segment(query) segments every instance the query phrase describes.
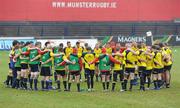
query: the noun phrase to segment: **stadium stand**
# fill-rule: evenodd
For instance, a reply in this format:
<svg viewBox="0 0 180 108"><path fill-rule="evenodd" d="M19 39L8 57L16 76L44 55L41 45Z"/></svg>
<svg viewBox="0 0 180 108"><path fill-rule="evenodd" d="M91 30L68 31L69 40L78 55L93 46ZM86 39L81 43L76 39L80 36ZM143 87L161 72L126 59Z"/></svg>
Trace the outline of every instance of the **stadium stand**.
<svg viewBox="0 0 180 108"><path fill-rule="evenodd" d="M169 35L173 34L175 35L179 35L180 33L180 25L179 23L167 22L121 22L73 22L64 23L66 22L0 22L0 36L103 36L114 35L112 36L119 35L137 35L142 36L143 34L144 36L147 31L151 31L155 35L165 35L163 34Z"/></svg>

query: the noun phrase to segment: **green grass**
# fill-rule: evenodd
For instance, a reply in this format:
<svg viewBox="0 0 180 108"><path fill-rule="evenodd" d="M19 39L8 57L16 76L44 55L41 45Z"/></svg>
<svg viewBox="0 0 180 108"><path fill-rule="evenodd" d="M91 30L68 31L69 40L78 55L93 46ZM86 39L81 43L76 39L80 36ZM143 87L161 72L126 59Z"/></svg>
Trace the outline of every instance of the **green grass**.
<svg viewBox="0 0 180 108"><path fill-rule="evenodd" d="M119 86L117 87L116 92L102 92L101 84L99 83L95 83L95 87L96 91L94 92L89 92L91 93L85 92L77 93L76 90L76 86L74 83L72 92L60 92L54 91L44 92L40 91L36 92L32 91L25 91L7 88L3 85L3 81L7 78L6 77L8 71L8 67L7 65L8 61L8 57L7 52L0 52L0 104L0 108L55 108L120 108L118 107L125 108L179 108L180 104L180 70L180 55L180 48L173 48L174 58L174 64L171 72L172 74L172 83L171 88L167 89L163 89L159 91L152 91L154 90L149 91L141 92L137 90L133 90L132 92L119 92ZM82 88L86 88L85 82L84 84L83 82L82 87Z"/></svg>

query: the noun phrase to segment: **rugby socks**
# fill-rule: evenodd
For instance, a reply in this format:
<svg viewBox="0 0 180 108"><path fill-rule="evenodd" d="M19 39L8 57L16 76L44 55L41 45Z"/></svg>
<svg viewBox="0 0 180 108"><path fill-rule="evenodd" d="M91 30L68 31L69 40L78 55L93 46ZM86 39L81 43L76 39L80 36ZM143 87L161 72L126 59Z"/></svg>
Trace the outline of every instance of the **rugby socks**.
<svg viewBox="0 0 180 108"><path fill-rule="evenodd" d="M49 82L50 81L46 80L46 88L48 91L49 87Z"/></svg>
<svg viewBox="0 0 180 108"><path fill-rule="evenodd" d="M45 81L43 79L41 82L42 89L46 88L44 87Z"/></svg>
<svg viewBox="0 0 180 108"><path fill-rule="evenodd" d="M112 91L114 91L116 83L114 83L116 82L112 83Z"/></svg>
<svg viewBox="0 0 180 108"><path fill-rule="evenodd" d="M124 86L123 88L124 85L124 82L122 80L121 82L121 89L124 90Z"/></svg>
<svg viewBox="0 0 180 108"><path fill-rule="evenodd" d="M136 73L135 76L133 80L133 85L137 85L138 83L138 75ZM141 73L140 72L140 74L141 74ZM140 75L139 76L140 78Z"/></svg>
<svg viewBox="0 0 180 108"><path fill-rule="evenodd" d="M48 89L52 89L52 80L48 80Z"/></svg>
<svg viewBox="0 0 180 108"><path fill-rule="evenodd" d="M87 81L87 77L88 77L86 73L84 74L85 80L86 81Z"/></svg>
<svg viewBox="0 0 180 108"><path fill-rule="evenodd" d="M147 80L148 78L148 87L149 89L151 82L151 80L148 76Z"/></svg>
<svg viewBox="0 0 180 108"><path fill-rule="evenodd" d="M154 85L155 89L158 89L158 81L156 80L154 80Z"/></svg>
<svg viewBox="0 0 180 108"><path fill-rule="evenodd" d="M7 77L6 84L7 85L9 85L10 78L9 74Z"/></svg>
<svg viewBox="0 0 180 108"><path fill-rule="evenodd" d="M109 76L110 81L112 81L112 74L110 74L110 78Z"/></svg>
<svg viewBox="0 0 180 108"><path fill-rule="evenodd" d="M87 86L89 90L90 88L90 82L91 81L87 80Z"/></svg>
<svg viewBox="0 0 180 108"><path fill-rule="evenodd" d="M106 82L106 88L108 91L109 87L109 82Z"/></svg>
<svg viewBox="0 0 180 108"><path fill-rule="evenodd" d="M144 85L144 77L141 77L140 80L140 90L145 90Z"/></svg>
<svg viewBox="0 0 180 108"><path fill-rule="evenodd" d="M171 84L167 83L166 86L166 88L170 88L169 84L170 85Z"/></svg>
<svg viewBox="0 0 180 108"><path fill-rule="evenodd" d="M94 84L93 75L91 78L91 88L94 88Z"/></svg>
<svg viewBox="0 0 180 108"><path fill-rule="evenodd" d="M73 80L75 80L75 75L73 75ZM80 79L81 79L81 78L80 77Z"/></svg>
<svg viewBox="0 0 180 108"><path fill-rule="evenodd" d="M80 83L77 83L77 91L80 92Z"/></svg>
<svg viewBox="0 0 180 108"><path fill-rule="evenodd" d="M158 88L159 88L163 85L163 81L162 80L158 80Z"/></svg>
<svg viewBox="0 0 180 108"><path fill-rule="evenodd" d="M87 86L89 90L90 88L90 79L88 75L87 77Z"/></svg>
<svg viewBox="0 0 180 108"><path fill-rule="evenodd" d="M131 91L133 86L133 80L130 80L130 86L129 90Z"/></svg>
<svg viewBox="0 0 180 108"><path fill-rule="evenodd" d="M95 87L94 86L93 76L88 76L87 74L87 85L88 89Z"/></svg>
<svg viewBox="0 0 180 108"><path fill-rule="evenodd" d="M102 82L103 90L105 90L105 82Z"/></svg>
<svg viewBox="0 0 180 108"><path fill-rule="evenodd" d="M24 78L22 77L20 77L20 87L23 88L24 88Z"/></svg>
<svg viewBox="0 0 180 108"><path fill-rule="evenodd" d="M114 91L115 90L116 82L113 82L112 85L112 91ZM121 82L121 89L124 90L125 89L124 84L124 82Z"/></svg>
<svg viewBox="0 0 180 108"><path fill-rule="evenodd" d="M127 88L127 80L124 80L123 88L126 92Z"/></svg>
<svg viewBox="0 0 180 108"><path fill-rule="evenodd" d="M68 83L68 91L70 91L71 87L71 83Z"/></svg>
<svg viewBox="0 0 180 108"><path fill-rule="evenodd" d="M14 77L10 76L10 83L11 87L13 83L13 78Z"/></svg>
<svg viewBox="0 0 180 108"><path fill-rule="evenodd" d="M27 89L27 78L24 78L23 81L24 88Z"/></svg>
<svg viewBox="0 0 180 108"><path fill-rule="evenodd" d="M96 76L96 82L98 82L98 73Z"/></svg>
<svg viewBox="0 0 180 108"><path fill-rule="evenodd" d="M31 75L32 74L28 74L28 81L30 81Z"/></svg>
<svg viewBox="0 0 180 108"><path fill-rule="evenodd" d="M36 79L34 79L34 86L35 90L37 90L37 86L38 80Z"/></svg>
<svg viewBox="0 0 180 108"><path fill-rule="evenodd" d="M67 81L63 81L64 89L67 90Z"/></svg>
<svg viewBox="0 0 180 108"><path fill-rule="evenodd" d="M20 82L20 79L16 79L16 88L19 88L20 83L19 85Z"/></svg>
<svg viewBox="0 0 180 108"><path fill-rule="evenodd" d="M29 83L30 81L30 87L32 90L33 80L33 79L31 77Z"/></svg>
<svg viewBox="0 0 180 108"><path fill-rule="evenodd" d="M56 89L60 89L60 80L57 80L57 86L58 88Z"/></svg>

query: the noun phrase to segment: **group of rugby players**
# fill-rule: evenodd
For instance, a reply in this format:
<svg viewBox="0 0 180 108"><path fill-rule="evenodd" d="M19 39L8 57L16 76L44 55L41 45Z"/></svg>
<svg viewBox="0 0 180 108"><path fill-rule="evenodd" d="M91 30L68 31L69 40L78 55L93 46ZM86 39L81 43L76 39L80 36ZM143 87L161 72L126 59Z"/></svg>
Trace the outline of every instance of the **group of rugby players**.
<svg viewBox="0 0 180 108"><path fill-rule="evenodd" d="M76 46L72 47L70 42L68 40L66 48L61 42L57 47L52 47L51 42L46 42L44 48L41 48L41 42L32 43L34 42L19 42L15 39L12 44L14 44L9 54L10 61L9 64L9 73L5 82L6 86L13 88L27 90L33 90L37 91L39 87L38 84L41 83L41 90L46 91L52 89L57 89L55 90L61 91L61 80L65 91L71 91L71 84L74 80L77 84L77 91L80 92L81 90L80 85L82 77L81 76L85 76L85 81L87 84L87 91L94 91L94 80L98 81L101 80L102 84L103 91L109 91L110 84L112 85L111 91L115 91L116 84L120 85L120 91L127 91L127 85L129 80L129 86L130 86L128 90L132 91L134 85L140 85L140 90L142 91L149 90L152 83L151 89L158 90L162 88L170 88L170 72L172 64L172 52L166 43L156 43L151 46L146 46L144 43L138 44L136 42L128 43L123 47L118 43L111 42L103 46L98 42L93 50L86 42L84 47L80 46L80 42L76 42ZM55 79L57 86L52 88L52 84L53 84L51 79ZM52 78L53 74L56 77ZM38 78L40 74L41 78ZM84 75L81 74L84 73Z"/></svg>

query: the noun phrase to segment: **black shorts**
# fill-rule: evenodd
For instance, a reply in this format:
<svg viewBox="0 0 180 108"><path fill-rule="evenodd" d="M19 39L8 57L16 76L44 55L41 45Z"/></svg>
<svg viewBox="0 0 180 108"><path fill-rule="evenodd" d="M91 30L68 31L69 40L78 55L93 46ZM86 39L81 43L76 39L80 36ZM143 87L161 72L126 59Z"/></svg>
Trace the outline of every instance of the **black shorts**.
<svg viewBox="0 0 180 108"><path fill-rule="evenodd" d="M113 74L114 73L117 74L121 74L119 75L124 74L124 71L122 70L114 70Z"/></svg>
<svg viewBox="0 0 180 108"><path fill-rule="evenodd" d="M166 71L170 71L172 66L173 65L168 65L170 66L164 66L164 70Z"/></svg>
<svg viewBox="0 0 180 108"><path fill-rule="evenodd" d="M110 75L111 74L110 71L105 71L107 72L101 72L101 75Z"/></svg>
<svg viewBox="0 0 180 108"><path fill-rule="evenodd" d="M164 71L164 69L162 68L158 69L156 67L153 71L153 74L157 74L165 72Z"/></svg>
<svg viewBox="0 0 180 108"><path fill-rule="evenodd" d="M152 70L146 70L146 74L151 74L152 72Z"/></svg>
<svg viewBox="0 0 180 108"><path fill-rule="evenodd" d="M135 73L135 68L125 68L125 73L129 74L130 73Z"/></svg>
<svg viewBox="0 0 180 108"><path fill-rule="evenodd" d="M146 71L146 67L140 66L139 65L138 72L141 73L145 73Z"/></svg>
<svg viewBox="0 0 180 108"><path fill-rule="evenodd" d="M65 70L55 70L56 74L61 76L65 76L66 74Z"/></svg>
<svg viewBox="0 0 180 108"><path fill-rule="evenodd" d="M21 69L28 69L28 64L22 63L21 65Z"/></svg>
<svg viewBox="0 0 180 108"><path fill-rule="evenodd" d="M32 72L39 72L39 64L30 64L31 73Z"/></svg>
<svg viewBox="0 0 180 108"><path fill-rule="evenodd" d="M114 70L113 75L113 81L117 82L115 81L117 81L118 73L120 76L120 81L123 81L124 77L124 71L122 70L116 71L118 70Z"/></svg>
<svg viewBox="0 0 180 108"><path fill-rule="evenodd" d="M75 75L76 76L80 75L80 71L72 71L74 72L70 72L70 75Z"/></svg>
<svg viewBox="0 0 180 108"><path fill-rule="evenodd" d="M95 70L85 69L85 74L88 75L94 75L95 72L93 71Z"/></svg>
<svg viewBox="0 0 180 108"><path fill-rule="evenodd" d="M21 67L15 67L15 71L21 71Z"/></svg>
<svg viewBox="0 0 180 108"><path fill-rule="evenodd" d="M41 67L41 71L40 75L43 76L51 76L52 75L51 72L51 67Z"/></svg>

